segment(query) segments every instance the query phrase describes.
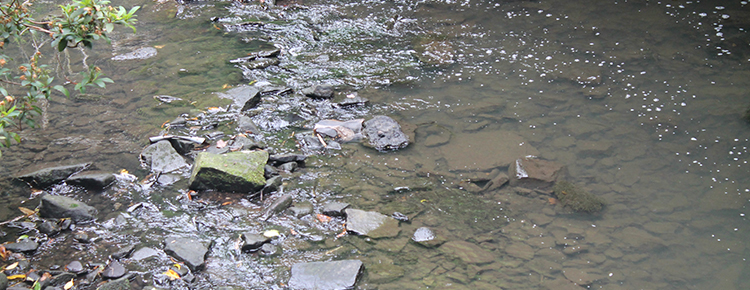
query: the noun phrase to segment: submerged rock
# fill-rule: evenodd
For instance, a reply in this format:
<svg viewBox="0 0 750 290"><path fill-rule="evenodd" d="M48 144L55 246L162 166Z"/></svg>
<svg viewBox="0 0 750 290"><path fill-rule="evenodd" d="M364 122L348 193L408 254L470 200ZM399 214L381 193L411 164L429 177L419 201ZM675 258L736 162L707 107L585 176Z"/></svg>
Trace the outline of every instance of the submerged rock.
<svg viewBox="0 0 750 290"><path fill-rule="evenodd" d="M41 188L45 188L60 182L74 174L87 168L92 164L88 163L81 163L81 164L53 167L43 169L30 173L17 176L17 178L29 184L34 187Z"/></svg>
<svg viewBox="0 0 750 290"><path fill-rule="evenodd" d="M389 117L381 115L378 115L369 120L364 123L364 132L369 140L369 145L380 151L395 150L404 148L409 145L409 137L401 130L401 126L396 121Z"/></svg>
<svg viewBox="0 0 750 290"><path fill-rule="evenodd" d="M363 263L358 260L341 260L343 261L319 262L301 263L293 265L291 271L291 277L288 284L291 289L328 290L353 289L363 269Z"/></svg>
<svg viewBox="0 0 750 290"><path fill-rule="evenodd" d="M84 172L70 176L66 179L66 183L71 185L80 186L90 190L101 190L111 184L115 181L115 176L110 173Z"/></svg>
<svg viewBox="0 0 750 290"><path fill-rule="evenodd" d="M76 223L81 222L90 221L95 219L96 209L84 203L68 197L55 195L45 194L41 200L39 215L44 218L70 218Z"/></svg>
<svg viewBox="0 0 750 290"><path fill-rule="evenodd" d="M439 247L439 250L444 253L461 259L464 263L471 264L484 264L492 262L496 260L495 256L492 252L485 250L474 244L463 241L450 241Z"/></svg>
<svg viewBox="0 0 750 290"><path fill-rule="evenodd" d="M376 212L359 210L357 209L346 209L345 212L347 217L346 224L346 230L355 234L368 236L372 238L391 237L397 236L400 231L399 222L392 218Z"/></svg>
<svg viewBox="0 0 750 290"><path fill-rule="evenodd" d="M514 186L518 186L531 189L549 189L564 173L564 166L558 163L551 161L543 160L535 158L520 158L515 160L515 163L509 166L510 184Z"/></svg>
<svg viewBox="0 0 750 290"><path fill-rule="evenodd" d="M288 208L291 204L293 200L292 201L292 196L288 194L285 194L278 197L265 208L260 218L263 220L267 220L274 215L283 211Z"/></svg>
<svg viewBox="0 0 750 290"><path fill-rule="evenodd" d="M578 212L593 213L601 211L605 203L603 199L578 187L567 181L561 181L556 183L553 188L555 196L564 206L568 207L574 211Z"/></svg>
<svg viewBox="0 0 750 290"><path fill-rule="evenodd" d="M193 272L201 270L205 267L205 261L208 255L209 249L203 242L193 238L167 238L165 241L165 252L177 259L184 262Z"/></svg>
<svg viewBox="0 0 750 290"><path fill-rule="evenodd" d="M185 160L173 147L170 142L166 140L162 140L146 147L142 152L140 156L142 162L151 167L151 170L155 172L166 173L177 171L189 167L189 165Z"/></svg>
<svg viewBox="0 0 750 290"><path fill-rule="evenodd" d="M266 182L264 175L264 167L268 159L268 153L261 150L259 151L240 151L223 154L201 153L196 157L192 172L190 179L190 189L197 190L202 190L213 189L225 191L250 193L260 189L265 186Z"/></svg>
<svg viewBox="0 0 750 290"><path fill-rule="evenodd" d="M147 59L153 57L157 55L157 49L153 47L143 47L131 52L114 56L112 60L118 61L131 60L138 60Z"/></svg>

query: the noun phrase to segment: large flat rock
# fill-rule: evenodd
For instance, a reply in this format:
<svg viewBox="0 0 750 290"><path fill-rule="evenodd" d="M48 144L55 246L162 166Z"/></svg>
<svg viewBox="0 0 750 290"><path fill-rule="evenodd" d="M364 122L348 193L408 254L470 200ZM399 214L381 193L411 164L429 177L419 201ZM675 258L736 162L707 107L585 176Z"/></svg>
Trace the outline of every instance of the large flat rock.
<svg viewBox="0 0 750 290"><path fill-rule="evenodd" d="M465 263L470 264L483 264L490 263L496 260L495 254L489 251L485 250L474 244L463 241L450 241L437 248L445 254L459 258Z"/></svg>
<svg viewBox="0 0 750 290"><path fill-rule="evenodd" d="M260 151L240 151L221 154L217 154L202 152L196 157L190 180L190 189L197 190L206 190L211 189L234 192L253 192L262 188L266 184L266 180L264 176L264 165L267 163L269 156L266 151L258 150Z"/></svg>
<svg viewBox="0 0 750 290"><path fill-rule="evenodd" d="M60 182L64 180L75 173L83 170L90 166L90 163L83 163L81 164L69 165L63 166L51 167L25 174L17 176L17 178L37 188L45 188Z"/></svg>
<svg viewBox="0 0 750 290"><path fill-rule="evenodd" d="M353 289L363 268L363 263L358 260L344 260L340 261L302 263L293 265L291 271L291 278L288 284L291 289L329 290L348 289Z"/></svg>
<svg viewBox="0 0 750 290"><path fill-rule="evenodd" d="M487 171L499 167L507 167L518 158L530 155L536 156L540 153L520 136L510 132L497 131L482 132L456 135L446 145L430 148L435 151L435 156L443 156L447 161L449 170L454 171Z"/></svg>
<svg viewBox="0 0 750 290"><path fill-rule="evenodd" d="M397 220L379 213L378 212L366 211L355 209L346 209L345 212L347 216L346 226L346 230L355 234L368 236L372 238L391 237L397 236L400 230Z"/></svg>
<svg viewBox="0 0 750 290"><path fill-rule="evenodd" d="M204 242L194 238L167 238L165 241L165 252L177 259L184 262L190 269L192 271L202 270L205 266L205 261L208 254L209 248Z"/></svg>
<svg viewBox="0 0 750 290"><path fill-rule="evenodd" d="M95 219L96 209L84 203L68 197L56 195L45 194L42 198L39 213L42 218L70 218L76 223L81 222L90 221Z"/></svg>

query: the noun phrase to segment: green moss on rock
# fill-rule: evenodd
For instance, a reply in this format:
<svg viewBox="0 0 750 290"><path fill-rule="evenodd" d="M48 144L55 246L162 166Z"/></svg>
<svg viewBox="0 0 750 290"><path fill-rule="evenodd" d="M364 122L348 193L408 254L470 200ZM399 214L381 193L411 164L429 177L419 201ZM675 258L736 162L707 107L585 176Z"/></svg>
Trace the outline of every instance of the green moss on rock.
<svg viewBox="0 0 750 290"><path fill-rule="evenodd" d="M578 212L593 213L601 211L604 207L605 201L601 198L593 194L589 193L567 181L558 181L553 188L555 196L561 203L563 205L570 208L574 211Z"/></svg>
<svg viewBox="0 0 750 290"><path fill-rule="evenodd" d="M264 166L268 160L268 152L262 151L241 151L222 154L216 154L204 152L198 154L193 165L190 181L190 189L197 190L207 190L211 189L223 191L236 192L253 192L260 189L264 186L266 181L264 177Z"/></svg>

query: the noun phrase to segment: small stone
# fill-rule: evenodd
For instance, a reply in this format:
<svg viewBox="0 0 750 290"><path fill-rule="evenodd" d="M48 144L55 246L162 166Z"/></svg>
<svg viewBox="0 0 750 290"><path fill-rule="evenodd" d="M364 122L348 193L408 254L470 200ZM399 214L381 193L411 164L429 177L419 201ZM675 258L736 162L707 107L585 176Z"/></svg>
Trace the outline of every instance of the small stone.
<svg viewBox="0 0 750 290"><path fill-rule="evenodd" d="M102 277L108 279L115 279L119 278L123 276L127 273L127 269L119 262L117 261L110 261L110 262L105 268L102 273Z"/></svg>
<svg viewBox="0 0 750 290"><path fill-rule="evenodd" d="M296 162L288 162L280 165L279 168L281 171L290 172L294 172L295 170L298 166Z"/></svg>
<svg viewBox="0 0 750 290"><path fill-rule="evenodd" d="M521 158L512 163L509 167L510 184L513 186L522 187L530 189L546 189L552 187L555 181L564 175L564 166L555 162L533 158Z"/></svg>
<svg viewBox="0 0 750 290"><path fill-rule="evenodd" d="M265 256L274 256L278 254L279 254L280 251L278 247L274 245L269 243L266 243L262 245L260 249L260 253Z"/></svg>
<svg viewBox="0 0 750 290"><path fill-rule="evenodd" d="M40 232L48 236L54 236L60 233L61 229L59 225L55 222L49 221L50 220L46 220L40 224L38 228Z"/></svg>
<svg viewBox="0 0 750 290"><path fill-rule="evenodd" d="M433 231L426 227L419 227L415 232L412 237L412 240L419 243L424 242L431 241L435 239L436 237Z"/></svg>
<svg viewBox="0 0 750 290"><path fill-rule="evenodd" d="M346 226L346 230L355 234L368 236L372 238L391 237L397 236L400 231L398 221L392 218L376 212L359 210L357 209L346 209L345 212L347 217Z"/></svg>
<svg viewBox="0 0 750 290"><path fill-rule="evenodd" d="M136 245L128 245L116 252L111 255L112 258L117 260L129 257L133 252L135 248Z"/></svg>
<svg viewBox="0 0 750 290"><path fill-rule="evenodd" d="M243 233L242 236L243 243L242 248L241 246L242 251L248 252L252 252L256 251L263 245L271 241L271 239L262 235L253 233Z"/></svg>
<svg viewBox="0 0 750 290"><path fill-rule="evenodd" d="M336 201L332 202L329 202L325 204L321 210L321 213L328 216L337 217L343 217L346 215L344 211L350 206L350 204L341 202L337 202Z"/></svg>
<svg viewBox="0 0 750 290"><path fill-rule="evenodd" d="M409 221L409 217L406 215L402 213L398 212L393 212L391 216L393 218L399 221L403 222L407 222Z"/></svg>
<svg viewBox="0 0 750 290"><path fill-rule="evenodd" d="M143 261L150 258L157 257L161 256L163 254L161 252L155 249L147 247L144 247L132 253L131 258L132 260L137 261Z"/></svg>
<svg viewBox="0 0 750 290"><path fill-rule="evenodd" d="M161 140L144 148L140 156L141 161L150 167L152 171L163 173L173 172L188 168L190 165L185 160L174 148L170 142L166 140Z"/></svg>
<svg viewBox="0 0 750 290"><path fill-rule="evenodd" d="M291 195L287 194L283 194L277 198L266 207L261 215L261 220L267 220L274 215L281 212L290 206L293 201Z"/></svg>
<svg viewBox="0 0 750 290"><path fill-rule="evenodd" d="M88 243L90 242L89 237L85 232L77 232L73 234L73 238L77 241L81 243Z"/></svg>
<svg viewBox="0 0 750 290"><path fill-rule="evenodd" d="M332 85L314 85L316 86L306 88L299 91L304 95L311 98L318 99L329 99L333 98L333 93L334 91Z"/></svg>
<svg viewBox="0 0 750 290"><path fill-rule="evenodd" d="M294 216L298 218L300 218L304 216L312 213L313 209L313 205L309 202L305 201L306 202L301 202L294 205L288 209L292 214Z"/></svg>
<svg viewBox="0 0 750 290"><path fill-rule="evenodd" d="M66 265L64 269L65 271L77 274L81 273L85 270L81 262L79 261L72 261Z"/></svg>

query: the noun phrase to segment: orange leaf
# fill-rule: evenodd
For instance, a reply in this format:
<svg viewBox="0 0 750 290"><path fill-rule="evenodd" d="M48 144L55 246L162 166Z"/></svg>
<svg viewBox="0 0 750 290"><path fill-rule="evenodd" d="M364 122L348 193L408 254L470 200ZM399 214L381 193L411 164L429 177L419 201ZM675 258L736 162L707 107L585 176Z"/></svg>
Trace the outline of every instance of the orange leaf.
<svg viewBox="0 0 750 290"><path fill-rule="evenodd" d="M179 274L173 270L171 269L167 270L169 271L164 272L165 275L169 277L171 281L181 278Z"/></svg>
<svg viewBox="0 0 750 290"><path fill-rule="evenodd" d="M28 209L29 208L22 207L17 208L26 215L33 215L37 212L36 211Z"/></svg>
<svg viewBox="0 0 750 290"><path fill-rule="evenodd" d="M558 200L556 198L550 197L548 200L548 201L550 205L554 205L557 204Z"/></svg>
<svg viewBox="0 0 750 290"><path fill-rule="evenodd" d="M319 221L323 223L325 223L330 222L332 218L329 216L321 214L317 214L316 216Z"/></svg>
<svg viewBox="0 0 750 290"><path fill-rule="evenodd" d="M8 251L6 249L3 245L0 245L0 255L4 261L5 260L6 260L8 255Z"/></svg>

